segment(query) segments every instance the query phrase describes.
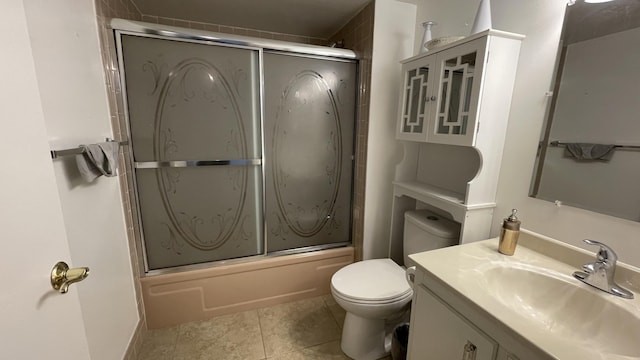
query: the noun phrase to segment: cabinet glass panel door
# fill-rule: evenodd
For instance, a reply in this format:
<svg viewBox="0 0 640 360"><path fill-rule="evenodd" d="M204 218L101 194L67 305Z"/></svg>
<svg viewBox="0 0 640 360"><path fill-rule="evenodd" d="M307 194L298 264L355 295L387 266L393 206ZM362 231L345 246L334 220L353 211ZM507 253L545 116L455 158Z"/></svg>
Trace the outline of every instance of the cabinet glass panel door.
<svg viewBox="0 0 640 360"><path fill-rule="evenodd" d="M478 100L482 60L484 57L481 52L484 47L478 47L476 41L441 53L438 59L441 66L439 86L438 104L431 133L428 140L432 142L460 145L471 145L473 141L477 104Z"/></svg>
<svg viewBox="0 0 640 360"><path fill-rule="evenodd" d="M443 69L441 103L438 113L437 133L444 134L465 135L467 129L469 105L470 101L470 91L473 84L476 52L447 59Z"/></svg>
<svg viewBox="0 0 640 360"><path fill-rule="evenodd" d="M404 80L401 120L397 135L399 139L405 140L426 141L430 103L435 97L435 91L432 91L433 76L434 70L434 57L426 57L405 65Z"/></svg>

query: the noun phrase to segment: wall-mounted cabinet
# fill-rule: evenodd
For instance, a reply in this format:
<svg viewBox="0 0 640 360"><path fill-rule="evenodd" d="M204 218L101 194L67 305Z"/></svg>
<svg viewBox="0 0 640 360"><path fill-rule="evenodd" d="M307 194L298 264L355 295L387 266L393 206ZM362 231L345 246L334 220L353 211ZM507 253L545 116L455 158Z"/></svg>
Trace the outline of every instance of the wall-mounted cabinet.
<svg viewBox="0 0 640 360"><path fill-rule="evenodd" d="M466 146L474 146L481 121L487 121L488 130L502 124L491 119L497 115L493 107L492 98L510 98L520 46L521 35L492 30L488 30L435 50L404 60L402 68L403 88L400 94L399 114L396 135L399 140L417 141ZM482 110L487 105L492 106L491 113ZM492 76L495 72L502 76ZM506 107L508 113L509 103Z"/></svg>
<svg viewBox="0 0 640 360"><path fill-rule="evenodd" d="M482 37L442 51L413 58L403 64L404 90L401 95L401 112L397 128L397 138L403 140L462 145L472 145L476 127L476 115L481 82L479 80L484 62L487 37Z"/></svg>
<svg viewBox="0 0 640 360"><path fill-rule="evenodd" d="M402 61L402 84L396 131L396 136L404 148L404 156L396 168L391 236L391 257L397 261L401 259L403 212L417 208L426 207L448 214L461 224L461 243L481 240L489 237L504 143L521 42L524 36L495 30L487 30L448 45Z"/></svg>

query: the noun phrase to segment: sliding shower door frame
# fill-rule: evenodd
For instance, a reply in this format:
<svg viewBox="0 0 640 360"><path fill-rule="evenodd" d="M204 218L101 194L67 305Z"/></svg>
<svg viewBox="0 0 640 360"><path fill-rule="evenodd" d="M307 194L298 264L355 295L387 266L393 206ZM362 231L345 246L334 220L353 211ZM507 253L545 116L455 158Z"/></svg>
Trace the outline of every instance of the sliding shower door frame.
<svg viewBox="0 0 640 360"><path fill-rule="evenodd" d="M132 139L124 64L122 36L132 36L191 43L210 46L218 46L257 51L258 58L260 136L261 159L147 162L135 163L132 144L129 140L129 156L124 160L129 174L131 207L136 207L138 225L133 225L139 237L136 241L142 253L142 259L146 276L173 273L254 261L260 259L342 247L351 245L352 230L348 241L343 242L309 246L272 252L268 252L268 243L266 213L266 158L265 147L264 60L262 55L266 52L315 59L355 63L356 67L356 85L358 81L358 62L354 52L348 50L309 46L279 41L274 41L200 31L196 34L183 33L180 28L168 27L172 31L151 27L155 25L117 19L112 19L112 26L114 32L124 118L127 139ZM188 167L209 166L250 166L261 165L261 193L262 245L262 253L257 255L178 266L160 269L149 269L148 258L140 208L140 200L135 172L138 168ZM352 211L354 199L355 154L358 107L356 106L353 121L354 127L351 154L351 166L352 174L350 194L350 202ZM353 228L353 211L349 217L349 229ZM356 91L355 97L357 105L359 99Z"/></svg>

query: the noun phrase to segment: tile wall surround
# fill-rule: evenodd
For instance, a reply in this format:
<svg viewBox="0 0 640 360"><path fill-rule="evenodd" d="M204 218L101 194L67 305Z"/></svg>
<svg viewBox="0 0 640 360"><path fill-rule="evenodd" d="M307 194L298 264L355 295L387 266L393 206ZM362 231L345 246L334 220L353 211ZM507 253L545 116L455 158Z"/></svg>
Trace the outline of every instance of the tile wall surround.
<svg viewBox="0 0 640 360"><path fill-rule="evenodd" d="M356 261L362 260L363 250L364 212L366 173L366 161L368 141L369 114L371 77L371 68L373 44L373 30L375 2L373 1L366 6L341 29L334 35L330 37L329 42L337 42L342 40L345 48L354 50L360 59L359 66L358 107L357 111L356 144L355 179L354 190L353 221L352 239L355 250L355 257Z"/></svg>
<svg viewBox="0 0 640 360"><path fill-rule="evenodd" d="M127 133L125 121L123 100L114 41L110 24L111 18L118 18L233 34L316 45L324 45L343 39L344 47L355 50L360 59L359 76L359 99L357 125L353 225L353 242L356 260L362 259L364 199L369 106L369 93L371 69L371 59L373 40L373 25L374 5L373 1L368 5L331 38L325 39L255 30L251 29L188 21L142 14L131 0L95 0L98 29L105 75L105 80L114 136L117 140L125 138ZM130 155L130 148L124 145L120 160L119 173L125 216L136 296L140 320L123 360L133 360L138 357L147 328L140 279L144 274L143 252L140 245L141 230L136 220L138 216L133 193L133 174L127 170L125 161Z"/></svg>
<svg viewBox="0 0 640 360"><path fill-rule="evenodd" d="M150 23L154 23L172 26L217 32L222 33L231 34L284 41L323 46L328 44L326 39L311 37L264 31L253 29L198 22L187 21L179 19L147 15L142 15L142 21Z"/></svg>
<svg viewBox="0 0 640 360"><path fill-rule="evenodd" d="M111 31L110 20L115 17L133 20L142 20L141 13L131 1L125 0L95 0L95 4L102 59L105 73L105 81L114 139L124 139L126 136L124 112L114 39ZM125 163L125 158L129 156L129 146L123 146L119 161L120 163L118 171L121 189L133 276L138 312L140 320L123 357L123 360L135 360L139 358L147 328L140 279L142 273L143 275L142 253L136 240L139 236L139 231L134 220L137 216L130 188L132 174L128 172Z"/></svg>

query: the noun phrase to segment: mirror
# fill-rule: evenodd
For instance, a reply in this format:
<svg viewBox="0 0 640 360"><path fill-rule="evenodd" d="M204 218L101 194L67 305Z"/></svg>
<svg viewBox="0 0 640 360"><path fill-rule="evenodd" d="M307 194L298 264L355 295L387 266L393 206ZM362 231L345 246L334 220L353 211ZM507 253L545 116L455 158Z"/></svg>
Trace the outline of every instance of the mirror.
<svg viewBox="0 0 640 360"><path fill-rule="evenodd" d="M640 45L640 0L619 0L603 3L587 3L582 0L577 0L567 7L556 69L555 83L543 130L532 180L530 196L543 200L558 201L565 204L640 222Z"/></svg>

